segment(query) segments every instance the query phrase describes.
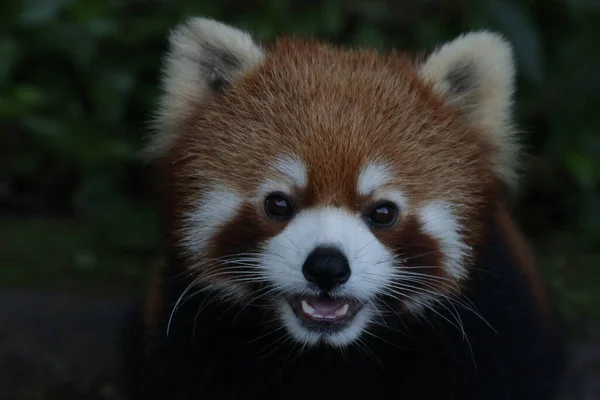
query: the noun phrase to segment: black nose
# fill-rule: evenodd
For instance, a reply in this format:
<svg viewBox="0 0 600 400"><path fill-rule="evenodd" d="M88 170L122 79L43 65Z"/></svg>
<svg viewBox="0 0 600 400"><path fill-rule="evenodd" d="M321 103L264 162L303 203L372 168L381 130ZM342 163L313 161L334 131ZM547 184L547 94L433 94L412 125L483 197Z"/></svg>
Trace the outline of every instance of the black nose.
<svg viewBox="0 0 600 400"><path fill-rule="evenodd" d="M303 274L308 281L315 284L321 289L325 291L329 291L338 285L345 283L349 278L351 273L348 261L344 254L338 249L327 247L319 247L312 251L306 260L303 266Z"/></svg>

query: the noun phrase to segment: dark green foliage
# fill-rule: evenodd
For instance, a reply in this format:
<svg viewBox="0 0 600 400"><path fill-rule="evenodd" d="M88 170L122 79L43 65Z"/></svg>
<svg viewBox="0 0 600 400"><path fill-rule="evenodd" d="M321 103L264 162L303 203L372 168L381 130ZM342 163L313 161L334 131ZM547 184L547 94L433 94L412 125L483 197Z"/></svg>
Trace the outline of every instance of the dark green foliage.
<svg viewBox="0 0 600 400"><path fill-rule="evenodd" d="M571 241L597 249L600 224L600 3L596 0L532 1L489 0L481 1L315 0L145 1L99 0L6 0L0 18L0 211L15 213L33 213L74 218L93 239L86 247L102 252L95 242L126 253L155 254L159 241L153 191L147 168L140 162L138 151L141 147L158 90L157 79L168 30L188 15L206 15L249 29L261 40L270 40L283 33L318 37L345 45L426 50L469 29L492 28L505 34L515 47L519 74L517 114L529 155L525 167L528 171L518 212L530 236L546 238L558 232Z"/></svg>

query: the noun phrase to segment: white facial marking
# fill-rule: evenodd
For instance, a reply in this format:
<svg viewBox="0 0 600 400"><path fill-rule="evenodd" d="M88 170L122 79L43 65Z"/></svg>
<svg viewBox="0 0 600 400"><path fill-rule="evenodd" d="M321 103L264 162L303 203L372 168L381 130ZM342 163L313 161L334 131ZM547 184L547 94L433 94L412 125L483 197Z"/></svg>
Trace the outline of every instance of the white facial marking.
<svg viewBox="0 0 600 400"><path fill-rule="evenodd" d="M293 188L304 189L308 183L308 172L303 162L299 158L288 156L279 158L269 166L277 173L277 178L268 178L258 187L257 197L252 200L258 201L262 201L267 194L274 192L283 192L287 194L291 193Z"/></svg>
<svg viewBox="0 0 600 400"><path fill-rule="evenodd" d="M320 338L333 345L340 346L350 343L357 338L369 323L374 313L373 307L369 302L378 294L382 294L396 272L392 255L376 238L362 219L340 208L320 208L300 211L281 233L265 243L263 259L260 261L265 275L281 292L299 295L318 295L316 291L310 288L302 272L302 267L308 255L317 247L325 245L337 246L346 256L350 265L351 275L347 282L332 292L333 297L352 298L368 303L357 313L348 327L342 331L322 337L314 332L309 331L301 325L288 303L284 301L281 304L280 316L284 324L295 338L302 342L311 343Z"/></svg>
<svg viewBox="0 0 600 400"><path fill-rule="evenodd" d="M237 214L242 203L242 198L232 190L225 187L218 187L204 193L193 211L186 216L184 223L184 236L182 241L185 249L192 255L200 256L205 251L208 240L226 223Z"/></svg>
<svg viewBox="0 0 600 400"><path fill-rule="evenodd" d="M283 175L284 178L292 185L299 188L306 188L308 180L308 175L306 167L303 162L299 158L289 156L280 158L277 162L273 164L274 169Z"/></svg>
<svg viewBox="0 0 600 400"><path fill-rule="evenodd" d="M384 163L374 163L372 162L363 167L358 177L357 188L358 193L364 196L367 196L390 181L390 174L389 169Z"/></svg>
<svg viewBox="0 0 600 400"><path fill-rule="evenodd" d="M390 201L396 204L400 210L406 210L408 207L408 199L406 195L402 191L398 190L379 190L375 192L375 197L379 199L384 200Z"/></svg>
<svg viewBox="0 0 600 400"><path fill-rule="evenodd" d="M442 252L446 258L445 262L445 266L449 274L456 279L460 279L465 276L466 271L462 263L469 247L462 241L461 229L459 221L452 211L452 206L450 203L441 201L433 201L424 206L419 212L419 217L425 232L429 234L439 241Z"/></svg>

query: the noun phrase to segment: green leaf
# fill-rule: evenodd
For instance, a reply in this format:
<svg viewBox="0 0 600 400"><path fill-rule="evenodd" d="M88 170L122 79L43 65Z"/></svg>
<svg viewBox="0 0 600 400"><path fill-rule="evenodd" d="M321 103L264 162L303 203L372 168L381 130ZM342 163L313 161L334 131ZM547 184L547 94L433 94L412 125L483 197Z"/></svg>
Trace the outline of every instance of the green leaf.
<svg viewBox="0 0 600 400"><path fill-rule="evenodd" d="M24 108L33 108L45 104L45 94L40 88L33 86L23 85L16 88L15 93L15 100Z"/></svg>

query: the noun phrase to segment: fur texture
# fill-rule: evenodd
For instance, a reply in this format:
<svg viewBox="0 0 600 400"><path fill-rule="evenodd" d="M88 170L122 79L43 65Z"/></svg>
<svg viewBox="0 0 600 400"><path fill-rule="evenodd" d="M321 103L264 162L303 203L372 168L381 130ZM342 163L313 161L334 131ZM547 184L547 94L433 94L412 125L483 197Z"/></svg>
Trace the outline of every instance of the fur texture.
<svg viewBox="0 0 600 400"><path fill-rule="evenodd" d="M468 123L474 124L485 131L496 149L492 157L495 171L505 184L513 188L517 185L518 151L512 120L512 100L515 74L512 50L508 43L499 35L489 32L477 32L464 35L441 47L431 55L419 68L419 74L427 81L431 82L435 91L446 99L446 103L454 105L461 109Z"/></svg>
<svg viewBox="0 0 600 400"><path fill-rule="evenodd" d="M165 95L161 100L159 110L155 119L155 129L161 133L153 136L146 150L147 154L150 158L159 158L169 150L181 123L202 103L210 100L212 93L229 83L262 60L263 54L262 49L254 43L250 35L216 21L202 18L193 18L172 32L169 39L170 48L165 60L163 87Z"/></svg>
<svg viewBox="0 0 600 400"><path fill-rule="evenodd" d="M517 153L510 113L514 75L511 48L500 36L486 32L470 33L442 46L423 61L395 51L382 55L370 50L343 50L318 42L282 38L266 48L255 43L247 33L201 17L187 22L172 33L157 124L148 149L154 158L164 201L168 263L151 302L160 304L151 320L164 331L139 348L154 349L140 356L132 386L143 399L316 399L377 397L423 399L553 399L562 368L562 343L556 317L526 244L503 204L502 187L516 187Z"/></svg>

